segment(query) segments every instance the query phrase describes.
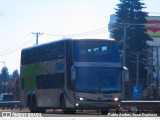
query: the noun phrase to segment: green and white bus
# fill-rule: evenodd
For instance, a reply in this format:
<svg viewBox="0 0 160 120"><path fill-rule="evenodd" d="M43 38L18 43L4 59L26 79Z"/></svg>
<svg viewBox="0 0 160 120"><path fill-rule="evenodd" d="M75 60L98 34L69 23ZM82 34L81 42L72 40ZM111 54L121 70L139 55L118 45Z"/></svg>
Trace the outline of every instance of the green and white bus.
<svg viewBox="0 0 160 120"><path fill-rule="evenodd" d="M48 43L35 46L23 49L21 53L20 83L20 98L21 104L25 107L29 107L31 112L45 112L46 109L62 109L64 113L72 112L73 114L77 110L100 110L103 114L108 112L108 110L113 108L117 109L120 104L121 99L124 97L123 92L123 84L125 80L128 80L128 70L122 66L120 58L119 50L117 46L117 42L115 40L97 39L63 39Z"/></svg>

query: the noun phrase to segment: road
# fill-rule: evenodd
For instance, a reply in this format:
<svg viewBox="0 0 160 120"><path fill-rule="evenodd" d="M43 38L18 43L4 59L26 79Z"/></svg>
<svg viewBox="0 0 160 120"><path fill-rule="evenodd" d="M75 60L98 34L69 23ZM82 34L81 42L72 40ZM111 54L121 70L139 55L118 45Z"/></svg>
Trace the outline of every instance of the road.
<svg viewBox="0 0 160 120"><path fill-rule="evenodd" d="M35 115L36 117L36 114L39 118L39 116L48 117L105 117L109 115L103 115L100 113L95 112L97 111L85 111L81 112L83 111L78 111L74 114L62 114L64 113L60 110L54 110L50 109L52 110L47 110L46 113L41 113L43 114L39 113L33 113L34 116ZM18 115L16 113L22 113L21 116L23 116L25 114L32 114L32 113L30 113L29 109L25 109L27 108L21 110L19 109L11 109L13 110L9 109L6 109L2 110L1 108L0 113L1 114L3 112L12 112L10 113L14 116ZM13 115L14 112L15 114Z"/></svg>
<svg viewBox="0 0 160 120"><path fill-rule="evenodd" d="M63 114L61 110L47 110L46 113L30 113L29 109L26 108L21 110L19 109L3 109L5 110L0 109L0 115L1 117L3 112L4 116L3 114L4 117L5 113L11 113L9 114L13 117L85 117L83 118L88 117L155 117L160 116L160 114L153 112L143 112L139 113L133 112L123 111L117 114L116 114L114 110L111 110L108 114L104 115L100 114L102 113L97 113L97 111L78 111L74 114Z"/></svg>

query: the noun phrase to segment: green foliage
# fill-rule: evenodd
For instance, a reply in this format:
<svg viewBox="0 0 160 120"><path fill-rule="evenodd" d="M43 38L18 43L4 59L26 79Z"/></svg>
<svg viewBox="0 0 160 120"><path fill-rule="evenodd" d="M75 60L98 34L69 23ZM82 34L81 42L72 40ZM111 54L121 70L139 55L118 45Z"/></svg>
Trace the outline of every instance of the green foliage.
<svg viewBox="0 0 160 120"><path fill-rule="evenodd" d="M139 24L143 24L147 23L146 19L145 19L148 15L147 13L142 11L145 7L145 4L140 1L142 0L120 0L120 4L117 4L116 13L117 19L116 23L111 27L113 27L113 31L111 31L113 35L112 37L115 39L121 43L120 46L121 50L123 47L123 42L121 42L119 41L123 41L124 35L124 25L129 24L130 24L128 28L127 27L126 40L126 65L129 69L131 78L135 79L136 73L136 67L135 69L136 64L131 62L132 61L136 61L136 56L132 53L137 52L145 53L144 52L144 51L146 48L146 41L151 39L146 32L144 25L137 25ZM145 71L144 66L141 62L140 67L140 78L146 78L146 69ZM141 61L145 58L146 58L145 54L144 54L140 56L140 61Z"/></svg>
<svg viewBox="0 0 160 120"><path fill-rule="evenodd" d="M14 81L15 77L19 76L19 74L18 70L14 70L14 71L11 76L11 81Z"/></svg>
<svg viewBox="0 0 160 120"><path fill-rule="evenodd" d="M12 84L14 80L15 77L19 76L18 70L13 70L15 71L11 74L13 75L10 75L7 67L5 66L3 67L2 68L0 74L0 93L7 92L12 92Z"/></svg>
<svg viewBox="0 0 160 120"><path fill-rule="evenodd" d="M7 67L3 67L0 74L0 92L2 92L6 91L6 86L9 86L10 80L10 76L8 70L8 68Z"/></svg>
<svg viewBox="0 0 160 120"><path fill-rule="evenodd" d="M9 82L8 81L10 80L9 71L8 73L8 68L7 67L3 67L1 71L0 78L1 83L3 81Z"/></svg>

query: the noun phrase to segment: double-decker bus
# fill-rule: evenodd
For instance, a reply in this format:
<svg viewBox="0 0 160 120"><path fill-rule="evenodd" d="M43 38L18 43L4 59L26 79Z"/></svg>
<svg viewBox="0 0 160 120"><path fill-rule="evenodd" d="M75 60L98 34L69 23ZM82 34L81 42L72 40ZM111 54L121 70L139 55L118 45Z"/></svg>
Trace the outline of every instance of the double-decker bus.
<svg viewBox="0 0 160 120"><path fill-rule="evenodd" d="M73 114L77 110L97 110L104 114L108 112L109 109L113 108L118 109L119 104L121 99L123 99L123 85L124 81L128 79L128 70L122 66L120 58L119 50L117 46L117 42L114 40L97 39L99 40L91 39L63 39L23 49L21 53L20 83L20 98L21 104L25 107L29 107L31 112L45 112L46 109L62 109L64 113L72 112Z"/></svg>

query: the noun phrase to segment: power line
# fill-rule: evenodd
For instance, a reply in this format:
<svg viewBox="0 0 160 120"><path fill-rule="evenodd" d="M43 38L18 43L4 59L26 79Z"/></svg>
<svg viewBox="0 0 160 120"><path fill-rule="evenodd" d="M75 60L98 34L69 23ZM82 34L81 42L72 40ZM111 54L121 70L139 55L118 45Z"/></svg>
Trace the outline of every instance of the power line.
<svg viewBox="0 0 160 120"><path fill-rule="evenodd" d="M50 36L54 36L67 37L77 37L88 36L93 35L102 34L107 32L107 29L105 28L101 28L99 29L94 30L86 32L85 32L74 34L70 34L66 35L62 34L55 35L57 34L53 34L43 33Z"/></svg>
<svg viewBox="0 0 160 120"><path fill-rule="evenodd" d="M57 35L45 33L42 33L49 36L55 36L64 37L66 35Z"/></svg>
<svg viewBox="0 0 160 120"><path fill-rule="evenodd" d="M147 13L159 14L160 14L159 12L149 12Z"/></svg>
<svg viewBox="0 0 160 120"><path fill-rule="evenodd" d="M24 39L25 40L30 34L31 33L28 34L20 40L15 43L11 46L4 50L0 51L0 55L1 54L9 50L10 52L10 49L14 49L12 48L14 47L21 43L21 41L22 43Z"/></svg>
<svg viewBox="0 0 160 120"><path fill-rule="evenodd" d="M10 54L20 49L22 49L22 47L24 47L28 45L29 43L34 42L30 40L32 40L32 38L28 40L23 42L23 43L20 44L16 47L12 47L11 49L4 52L0 54L0 56L2 56Z"/></svg>
<svg viewBox="0 0 160 120"><path fill-rule="evenodd" d="M15 52L22 48L22 46L20 46L18 47L13 49L9 51L7 51L4 53L0 54L0 56L4 56ZM31 41L27 42L29 43L33 42Z"/></svg>
<svg viewBox="0 0 160 120"><path fill-rule="evenodd" d="M95 34L93 35L102 33L106 32L106 28L99 28L101 29L91 30L93 31L84 32L76 34L66 35L67 36L81 36L91 35Z"/></svg>
<svg viewBox="0 0 160 120"><path fill-rule="evenodd" d="M106 31L106 28L102 28L98 29L86 32L79 33L75 34L63 35L64 34L60 35L57 35L45 33L39 33L41 32L33 33L32 31L32 34L35 34L36 36L36 46L38 43L38 37L43 34L51 36L57 36L66 37L70 37L77 36L77 37L81 36L85 36L94 35L106 33L107 29ZM25 40L31 33L28 33L30 34L28 34L22 39L17 42L8 48L0 52L0 56L2 56L13 53L14 52L25 46L29 43L34 42L30 40L32 39L30 39L24 42L23 40Z"/></svg>

